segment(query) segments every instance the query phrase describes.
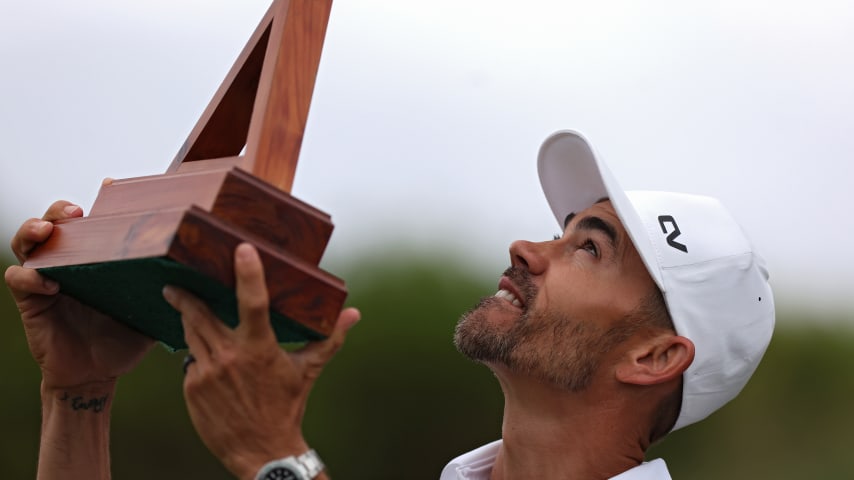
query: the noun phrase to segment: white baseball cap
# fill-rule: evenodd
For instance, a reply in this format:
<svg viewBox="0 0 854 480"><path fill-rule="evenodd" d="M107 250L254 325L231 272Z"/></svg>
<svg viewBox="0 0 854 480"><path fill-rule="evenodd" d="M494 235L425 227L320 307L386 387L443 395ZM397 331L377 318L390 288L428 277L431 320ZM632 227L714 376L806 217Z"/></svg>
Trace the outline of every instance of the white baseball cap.
<svg viewBox="0 0 854 480"><path fill-rule="evenodd" d="M542 189L561 228L568 214L586 209L602 198L608 197L651 276L662 292L677 333L691 340L695 346L695 358L683 375L683 396L681 409L674 430L704 419L738 394L756 369L770 341L775 321L774 302L764 261L756 252L738 224L719 201L710 197L669 192L637 191L625 192L582 135L572 131L559 131L545 140L539 152L538 168Z"/></svg>

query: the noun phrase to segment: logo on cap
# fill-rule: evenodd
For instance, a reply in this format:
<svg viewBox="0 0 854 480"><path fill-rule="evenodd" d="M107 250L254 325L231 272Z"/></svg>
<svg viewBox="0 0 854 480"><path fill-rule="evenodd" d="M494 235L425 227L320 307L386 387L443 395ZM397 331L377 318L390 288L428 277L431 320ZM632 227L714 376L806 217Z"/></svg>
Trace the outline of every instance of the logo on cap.
<svg viewBox="0 0 854 480"><path fill-rule="evenodd" d="M679 228L674 218L669 215L662 215L658 217L658 221L663 233L667 235L668 231L666 224L671 224L674 230L666 237L666 241L669 246L686 253L688 252L687 246L675 240L677 239L681 233Z"/></svg>

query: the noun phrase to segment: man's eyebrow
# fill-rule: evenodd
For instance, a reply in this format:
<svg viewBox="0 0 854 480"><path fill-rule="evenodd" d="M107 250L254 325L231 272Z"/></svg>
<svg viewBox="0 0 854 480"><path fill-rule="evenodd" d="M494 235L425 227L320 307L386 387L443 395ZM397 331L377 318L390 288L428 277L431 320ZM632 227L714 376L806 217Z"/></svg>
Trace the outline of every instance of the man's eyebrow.
<svg viewBox="0 0 854 480"><path fill-rule="evenodd" d="M576 215L574 212L567 215L563 223L564 230Z"/></svg>
<svg viewBox="0 0 854 480"><path fill-rule="evenodd" d="M619 239L616 228L613 225L599 217L595 216L585 216L578 221L573 230L595 230L604 233L609 240L609 242L614 249L617 250L619 245ZM571 214L567 216L567 226L575 215L575 214Z"/></svg>

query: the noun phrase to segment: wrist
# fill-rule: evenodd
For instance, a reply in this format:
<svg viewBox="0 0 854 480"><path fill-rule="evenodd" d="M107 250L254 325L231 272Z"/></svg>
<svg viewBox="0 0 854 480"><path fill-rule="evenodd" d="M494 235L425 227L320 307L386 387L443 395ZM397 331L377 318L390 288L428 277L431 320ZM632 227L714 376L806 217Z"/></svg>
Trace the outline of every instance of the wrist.
<svg viewBox="0 0 854 480"><path fill-rule="evenodd" d="M114 382L110 382L63 388L53 387L42 384L42 433L40 441L39 478L76 478L109 479L109 446L110 410L114 388Z"/></svg>
<svg viewBox="0 0 854 480"><path fill-rule="evenodd" d="M66 382L59 382L51 378L52 376L42 371L42 381L40 387L42 396L53 393L60 392L65 392L77 394L109 394L111 397L117 385L118 378L111 378L103 380L92 380L76 384L69 384Z"/></svg>
<svg viewBox="0 0 854 480"><path fill-rule="evenodd" d="M100 382L93 382L81 385L67 386L52 386L43 381L41 385L41 395L43 407L47 409L58 407L62 410L67 410L81 412L88 412L96 414L108 412L111 406L116 384L115 380Z"/></svg>
<svg viewBox="0 0 854 480"><path fill-rule="evenodd" d="M255 480L260 470L269 462L288 457L301 455L310 450L308 445L301 437L299 440L286 446L283 444L275 448L258 448L258 445L250 451L244 448L239 451L235 449L228 452L228 454L220 456L221 461L228 470L238 478L242 480Z"/></svg>

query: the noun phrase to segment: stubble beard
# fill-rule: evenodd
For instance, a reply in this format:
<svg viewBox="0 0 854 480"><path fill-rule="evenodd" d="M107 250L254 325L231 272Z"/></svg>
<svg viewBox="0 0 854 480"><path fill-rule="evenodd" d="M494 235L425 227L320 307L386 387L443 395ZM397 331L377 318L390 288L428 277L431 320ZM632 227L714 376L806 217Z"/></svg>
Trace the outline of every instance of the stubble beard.
<svg viewBox="0 0 854 480"><path fill-rule="evenodd" d="M560 312L537 310L533 308L537 292L527 271L512 267L504 273L523 291L525 309L509 327L493 324L489 318L491 311L507 307L499 304L505 300L494 297L483 298L476 306L461 316L455 331L454 342L457 350L469 358L480 363L505 365L511 372L532 377L572 392L582 391L589 386L605 354L626 337L618 332L606 330L592 323L573 318Z"/></svg>

